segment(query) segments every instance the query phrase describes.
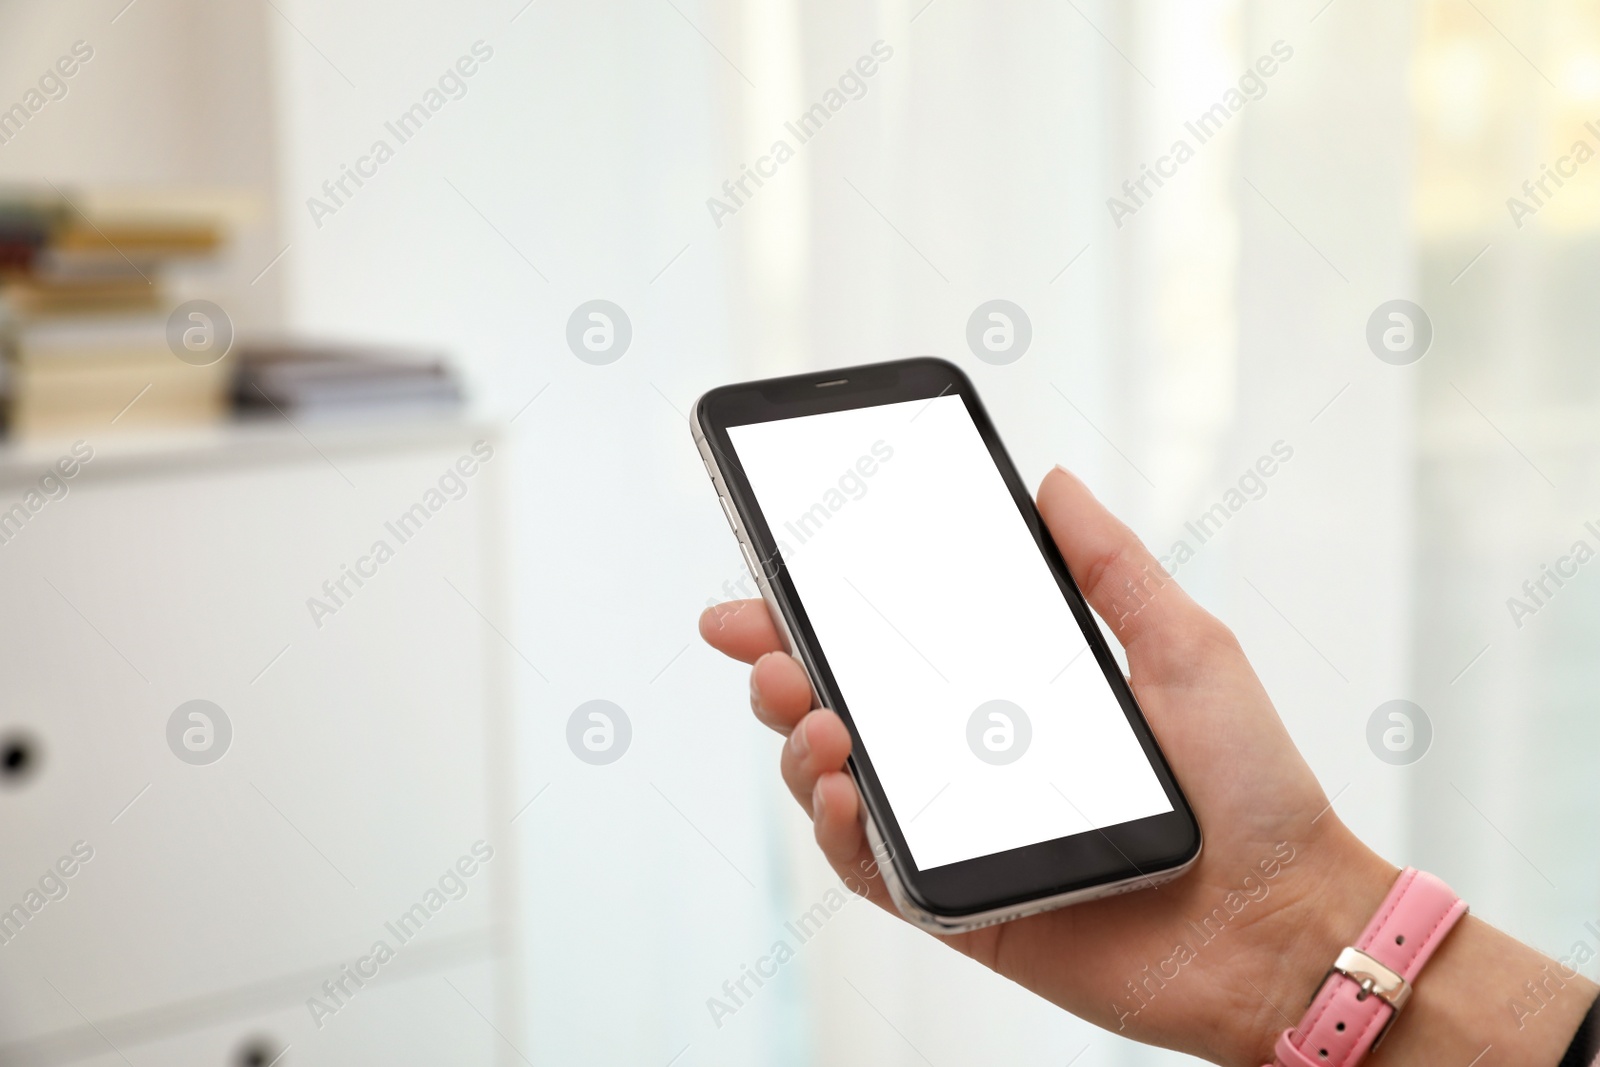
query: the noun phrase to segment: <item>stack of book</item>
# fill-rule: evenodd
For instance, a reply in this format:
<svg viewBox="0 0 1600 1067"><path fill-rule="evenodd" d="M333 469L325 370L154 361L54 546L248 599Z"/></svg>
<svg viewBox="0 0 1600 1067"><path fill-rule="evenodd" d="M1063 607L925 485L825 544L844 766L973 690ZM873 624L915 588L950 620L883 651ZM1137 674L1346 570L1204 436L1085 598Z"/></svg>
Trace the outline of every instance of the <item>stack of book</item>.
<svg viewBox="0 0 1600 1067"><path fill-rule="evenodd" d="M448 362L439 354L392 347L286 342L282 343L241 345L237 354L239 362L234 388L236 405L243 411L275 412L296 421L371 415L429 414L453 411L462 403L462 389Z"/></svg>
<svg viewBox="0 0 1600 1067"><path fill-rule="evenodd" d="M212 256L224 241L217 222L151 214L91 217L80 214L64 195L50 193L0 193L0 347L4 354L3 394L6 432L20 436L52 436L131 427L216 420L227 412L227 366L223 363L201 367L178 359L167 342L167 319L175 304L163 287L163 273L174 261Z"/></svg>

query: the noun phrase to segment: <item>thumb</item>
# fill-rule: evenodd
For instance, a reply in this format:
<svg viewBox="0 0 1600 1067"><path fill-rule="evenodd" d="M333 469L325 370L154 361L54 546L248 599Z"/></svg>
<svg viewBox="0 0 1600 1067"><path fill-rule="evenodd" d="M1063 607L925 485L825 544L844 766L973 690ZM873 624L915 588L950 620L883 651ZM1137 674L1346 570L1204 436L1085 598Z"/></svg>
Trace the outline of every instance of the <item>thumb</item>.
<svg viewBox="0 0 1600 1067"><path fill-rule="evenodd" d="M1135 645L1154 635L1157 641L1192 633L1197 622L1215 623L1178 585L1135 534L1100 503L1082 481L1059 465L1044 478L1037 495L1038 508L1073 578L1095 611L1107 622L1130 656Z"/></svg>

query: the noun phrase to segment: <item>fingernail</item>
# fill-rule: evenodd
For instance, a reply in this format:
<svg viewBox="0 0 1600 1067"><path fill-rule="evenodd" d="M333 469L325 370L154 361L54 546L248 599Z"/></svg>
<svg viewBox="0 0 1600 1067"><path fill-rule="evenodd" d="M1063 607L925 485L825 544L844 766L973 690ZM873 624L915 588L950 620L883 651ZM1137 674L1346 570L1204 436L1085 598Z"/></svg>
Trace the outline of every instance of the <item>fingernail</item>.
<svg viewBox="0 0 1600 1067"><path fill-rule="evenodd" d="M809 717L803 719L792 732L790 738L791 750L795 757L803 760L809 753L811 747L807 732Z"/></svg>
<svg viewBox="0 0 1600 1067"><path fill-rule="evenodd" d="M826 805L825 801L824 792L819 788L814 789L813 800L813 816L815 821L821 821L824 817Z"/></svg>
<svg viewBox="0 0 1600 1067"><path fill-rule="evenodd" d="M766 659L774 655L774 652L768 652L759 657L752 665L750 676L750 690L752 707L759 711L764 711L764 705L761 699L757 681L760 668Z"/></svg>

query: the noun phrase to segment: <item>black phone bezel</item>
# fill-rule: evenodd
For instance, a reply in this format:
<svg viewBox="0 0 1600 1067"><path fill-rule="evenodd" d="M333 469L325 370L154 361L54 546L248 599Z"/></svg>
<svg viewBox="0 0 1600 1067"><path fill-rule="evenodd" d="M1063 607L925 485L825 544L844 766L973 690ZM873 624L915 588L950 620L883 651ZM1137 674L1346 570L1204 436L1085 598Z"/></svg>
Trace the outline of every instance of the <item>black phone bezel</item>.
<svg viewBox="0 0 1600 1067"><path fill-rule="evenodd" d="M840 715L852 736L851 774L894 859L903 888L916 906L938 917L958 918L1166 872L1191 862L1201 850L1201 829L1094 619L968 377L956 365L930 356L723 386L708 392L695 403L695 420L720 469L732 506L736 509L821 701ZM882 404L932 399L947 394L961 397L1171 803L1172 812L923 870L917 867L810 622L727 432L729 427Z"/></svg>

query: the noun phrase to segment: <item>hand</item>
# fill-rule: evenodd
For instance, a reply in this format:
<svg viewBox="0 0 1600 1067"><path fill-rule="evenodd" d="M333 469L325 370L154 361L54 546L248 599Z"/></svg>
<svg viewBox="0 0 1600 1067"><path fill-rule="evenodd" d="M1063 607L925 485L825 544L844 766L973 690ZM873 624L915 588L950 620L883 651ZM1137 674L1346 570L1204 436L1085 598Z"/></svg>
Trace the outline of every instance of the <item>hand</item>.
<svg viewBox="0 0 1600 1067"><path fill-rule="evenodd" d="M1127 1036L1205 1057L1217 1063L1258 1066L1269 1061L1276 1034L1294 1024L1339 948L1354 939L1387 892L1398 871L1361 844L1342 824L1292 741L1232 633L1179 589L1130 530L1111 515L1076 478L1058 467L1042 482L1037 504L1075 580L1126 649L1132 688L1206 833L1203 854L1194 869L1174 883L944 938L948 944L1079 1016ZM728 655L752 664L751 701L757 718L786 737L780 770L793 795L813 817L817 842L834 870L880 905L893 910L881 878L860 879L873 866L859 818L860 799L844 767L851 740L834 712L814 709L814 696L802 666L785 651L763 601L751 599L708 609L699 622L705 640ZM1198 928L1210 918L1210 939Z"/></svg>

